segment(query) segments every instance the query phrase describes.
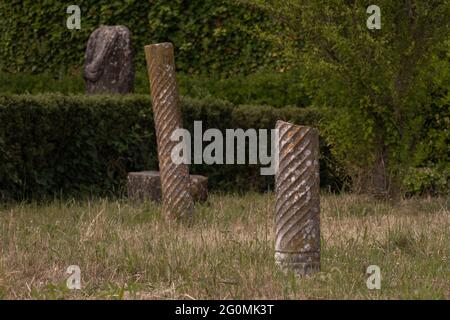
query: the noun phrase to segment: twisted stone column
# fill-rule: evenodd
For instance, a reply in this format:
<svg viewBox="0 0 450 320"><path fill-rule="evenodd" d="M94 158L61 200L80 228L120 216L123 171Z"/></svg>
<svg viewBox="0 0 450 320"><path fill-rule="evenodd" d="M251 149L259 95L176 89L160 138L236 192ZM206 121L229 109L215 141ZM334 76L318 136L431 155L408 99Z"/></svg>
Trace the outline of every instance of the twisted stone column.
<svg viewBox="0 0 450 320"><path fill-rule="evenodd" d="M174 52L172 43L162 43L145 46L145 52L150 83L157 142L163 204L163 213L166 218L170 220L192 215L193 207L193 201L190 191L190 183L189 170L187 164L175 164L171 158L171 152L173 148L178 142L171 141L171 136L175 129L182 128L182 115L179 103L179 99L178 90L175 73Z"/></svg>
<svg viewBox="0 0 450 320"><path fill-rule="evenodd" d="M276 263L281 266L283 270L293 270L300 275L306 275L320 270L320 220L319 181L319 139L317 130L309 127L299 126L278 120L276 127L279 131L279 167L275 177L276 183L275 232L276 236L275 247L275 255Z"/></svg>

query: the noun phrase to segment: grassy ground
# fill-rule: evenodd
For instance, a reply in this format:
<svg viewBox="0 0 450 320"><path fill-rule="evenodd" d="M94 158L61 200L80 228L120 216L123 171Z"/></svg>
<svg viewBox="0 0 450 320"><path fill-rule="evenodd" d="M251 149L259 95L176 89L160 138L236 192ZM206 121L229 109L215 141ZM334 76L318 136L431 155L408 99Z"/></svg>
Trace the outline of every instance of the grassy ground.
<svg viewBox="0 0 450 320"><path fill-rule="evenodd" d="M178 299L335 299L423 298L450 299L449 241L450 237L450 199L413 199L394 204L378 202L354 195L322 195L322 272L309 278L298 280L292 275L279 272L273 260L273 195L248 194L244 196L211 196L210 206L198 206L193 226L175 224L167 225L159 216L159 208L149 203L137 207L121 199L117 201L98 200L90 202L58 201L47 204L22 204L0 208L0 298L7 299L97 298ZM66 288L66 270L69 265L80 265L83 289L72 292ZM382 290L367 290L365 269L370 265L381 266Z"/></svg>

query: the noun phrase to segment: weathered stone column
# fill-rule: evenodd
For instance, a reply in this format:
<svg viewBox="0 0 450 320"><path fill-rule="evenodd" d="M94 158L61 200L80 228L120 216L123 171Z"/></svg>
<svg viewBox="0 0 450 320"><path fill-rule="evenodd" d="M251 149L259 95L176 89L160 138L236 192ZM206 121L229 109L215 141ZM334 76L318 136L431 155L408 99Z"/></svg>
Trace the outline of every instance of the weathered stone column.
<svg viewBox="0 0 450 320"><path fill-rule="evenodd" d="M279 131L279 167L275 177L276 183L275 232L276 236L275 247L275 255L276 263L281 266L283 270L293 270L300 275L306 275L320 270L320 230L319 167L319 138L317 130L309 127L299 126L278 120L276 127Z"/></svg>
<svg viewBox="0 0 450 320"><path fill-rule="evenodd" d="M145 46L145 52L149 76L157 141L163 203L163 214L168 220L191 216L193 209L193 201L190 191L190 183L189 170L187 164L175 164L171 158L171 152L173 148L178 142L171 141L171 136L175 129L182 128L182 115L179 103L179 99L178 90L175 73L174 52L172 43L162 43Z"/></svg>

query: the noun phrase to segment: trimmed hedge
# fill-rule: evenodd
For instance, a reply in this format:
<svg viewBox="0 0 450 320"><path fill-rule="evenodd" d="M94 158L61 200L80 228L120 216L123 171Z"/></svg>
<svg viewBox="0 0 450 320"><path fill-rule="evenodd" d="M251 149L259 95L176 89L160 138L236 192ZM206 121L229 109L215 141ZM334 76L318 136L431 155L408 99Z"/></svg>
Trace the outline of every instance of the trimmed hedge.
<svg viewBox="0 0 450 320"><path fill-rule="evenodd" d="M150 97L143 95L113 96L92 96L50 94L46 95L0 95L0 199L34 199L57 195L72 196L79 197L87 194L104 195L119 195L123 190L127 172L157 168L156 144ZM290 107L279 109L267 106L235 106L225 101L209 99L199 100L183 98L182 103L185 127L192 130L194 120L203 120L203 131L209 127L223 130L227 128L273 128L276 120L281 119L304 125L315 125L320 121L321 115L316 109L302 109ZM191 165L191 173L202 173L210 178L210 188L214 190L234 191L239 190L265 190L273 185L273 177L260 177L258 166L236 165ZM330 171L329 161L323 161L322 166L322 185L335 185L336 181ZM325 147L322 151L326 160L328 152Z"/></svg>
<svg viewBox="0 0 450 320"><path fill-rule="evenodd" d="M303 107L312 104L306 93L303 71L293 69L283 73L279 73L268 70L262 70L254 74L233 76L225 79L219 77L195 75L189 75L181 73L177 73L179 88L182 95L198 98L212 97L229 101L235 104L270 105L276 107L284 107L288 105L293 105ZM10 74L0 72L0 92L11 94L33 94L50 93L81 94L85 93L85 84L81 75L66 76L61 79L56 78L50 74ZM136 71L134 93L141 94L149 94L149 82L146 69Z"/></svg>

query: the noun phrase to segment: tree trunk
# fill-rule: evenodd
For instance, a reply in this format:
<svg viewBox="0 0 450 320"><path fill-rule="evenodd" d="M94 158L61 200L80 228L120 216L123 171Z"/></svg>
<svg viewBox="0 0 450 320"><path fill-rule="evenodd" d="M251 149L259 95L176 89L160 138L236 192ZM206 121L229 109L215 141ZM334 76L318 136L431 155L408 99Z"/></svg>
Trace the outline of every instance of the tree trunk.
<svg viewBox="0 0 450 320"><path fill-rule="evenodd" d="M389 179L387 162L388 160L388 153L387 148L383 145L377 153L373 168L371 180L370 191L371 194L378 198L389 198Z"/></svg>

